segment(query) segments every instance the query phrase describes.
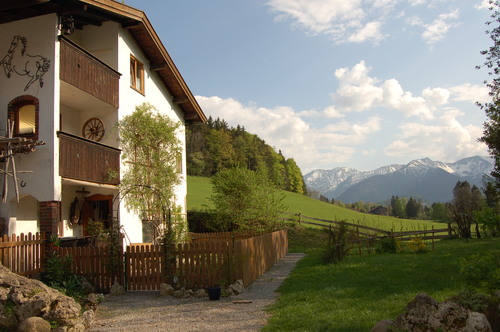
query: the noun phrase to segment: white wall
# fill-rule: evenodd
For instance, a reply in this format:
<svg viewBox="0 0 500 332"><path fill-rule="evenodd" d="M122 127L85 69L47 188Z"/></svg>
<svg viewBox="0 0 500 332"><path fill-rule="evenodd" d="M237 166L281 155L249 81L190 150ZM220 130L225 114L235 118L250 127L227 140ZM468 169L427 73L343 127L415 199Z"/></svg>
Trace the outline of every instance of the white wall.
<svg viewBox="0 0 500 332"><path fill-rule="evenodd" d="M50 67L43 75L43 88L37 80L28 87L28 83L31 78L26 75L22 76L12 71L9 79L6 74L2 65L0 69L0 135L6 135L7 106L10 101L22 95L30 95L39 99L39 140L45 141L46 145L38 147L36 151L16 158L16 167L18 171L32 171L32 173L19 173L18 178L26 183L25 187L19 187L20 196L30 195L37 201L60 200L60 187L55 183L59 173L58 164L58 144L55 134L55 130L59 125L58 89L59 65L59 52L56 41L57 31L57 18L55 14L37 17L0 25L0 59L7 55L13 37L18 35L27 38L26 55L41 56L50 61ZM23 203L14 202L9 204L0 203L0 216L10 221L9 234L29 231L36 232L38 227L32 221L20 222L15 223L15 216L23 210ZM15 54L16 61L23 62L29 67L36 68L36 63L32 62L33 58ZM12 177L8 177L9 189L9 202L15 195ZM32 200L29 206L35 208Z"/></svg>
<svg viewBox="0 0 500 332"><path fill-rule="evenodd" d="M125 30L121 29L119 36L119 41L118 45L119 49L118 70L122 75L120 82L120 100L119 119L132 113L137 106L147 102L171 118L181 123L181 129L177 135L182 145L183 153L183 167L182 182L176 189L176 204L182 207L184 213L185 211L185 199L187 192L186 180L185 131L185 126L183 114L179 107L172 102L173 96L168 92L157 74L149 69L149 63L135 43ZM130 87L130 56L131 54L144 64L145 74L145 94L143 95ZM142 223L138 218L125 209L123 202L120 208L121 223L130 231L129 235L132 239L132 242L142 242L142 237L138 235L142 233Z"/></svg>

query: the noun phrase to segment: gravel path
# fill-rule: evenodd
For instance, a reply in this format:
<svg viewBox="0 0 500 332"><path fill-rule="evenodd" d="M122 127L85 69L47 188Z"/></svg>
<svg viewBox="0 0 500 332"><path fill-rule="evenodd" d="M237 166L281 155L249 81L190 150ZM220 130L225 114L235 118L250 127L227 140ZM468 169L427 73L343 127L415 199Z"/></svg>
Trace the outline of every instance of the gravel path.
<svg viewBox="0 0 500 332"><path fill-rule="evenodd" d="M138 292L128 292L123 295L106 297L105 301L100 305L90 331L95 332L122 331L131 331L136 332L149 331L259 331L266 323L268 316L265 312L266 307L273 303L278 295L275 291L282 282L289 274L304 254L293 253L286 256L252 284L240 295L228 298L223 298L219 301L210 301L206 298L200 299L177 299L169 296L160 298L158 291ZM251 303L234 303L243 300Z"/></svg>

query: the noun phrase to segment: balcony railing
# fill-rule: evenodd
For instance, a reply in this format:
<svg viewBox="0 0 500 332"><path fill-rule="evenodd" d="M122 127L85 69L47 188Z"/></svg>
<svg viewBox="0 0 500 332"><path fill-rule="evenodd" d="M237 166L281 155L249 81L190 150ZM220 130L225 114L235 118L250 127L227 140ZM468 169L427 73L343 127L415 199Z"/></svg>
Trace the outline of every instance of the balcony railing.
<svg viewBox="0 0 500 332"><path fill-rule="evenodd" d="M120 74L98 59L66 38L60 37L60 79L86 92L115 107L119 107L119 82Z"/></svg>
<svg viewBox="0 0 500 332"><path fill-rule="evenodd" d="M58 136L60 141L60 176L67 178L104 184L119 185L120 159L120 150L115 148L92 141L70 134L62 132L58 132Z"/></svg>

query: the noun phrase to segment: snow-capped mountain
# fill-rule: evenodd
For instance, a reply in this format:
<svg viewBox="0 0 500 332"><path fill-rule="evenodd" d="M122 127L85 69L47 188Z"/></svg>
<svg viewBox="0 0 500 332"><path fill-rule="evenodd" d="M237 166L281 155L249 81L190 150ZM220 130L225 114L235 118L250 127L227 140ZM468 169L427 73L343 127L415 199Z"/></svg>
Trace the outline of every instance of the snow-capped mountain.
<svg viewBox="0 0 500 332"><path fill-rule="evenodd" d="M405 197L414 196L428 202L443 201L449 201L452 196L452 190L457 181L467 181L481 187L483 175L490 173L493 167L493 160L489 157L481 157L477 156L459 160L453 163L445 163L427 158L414 160L405 165L389 165L370 171L360 171L353 169L340 167L330 170L315 170L305 175L304 179L309 191L319 191L325 197L338 199L346 203L361 201L382 202L394 195Z"/></svg>

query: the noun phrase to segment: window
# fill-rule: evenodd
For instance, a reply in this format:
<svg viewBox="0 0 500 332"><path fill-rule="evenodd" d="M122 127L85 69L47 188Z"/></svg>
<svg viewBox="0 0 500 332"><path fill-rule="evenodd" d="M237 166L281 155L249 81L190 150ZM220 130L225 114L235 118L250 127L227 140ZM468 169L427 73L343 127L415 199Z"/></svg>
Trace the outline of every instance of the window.
<svg viewBox="0 0 500 332"><path fill-rule="evenodd" d="M136 58L131 55L130 58L130 75L131 81L130 83L132 88L143 94L144 94L144 68L143 64L136 59Z"/></svg>
<svg viewBox="0 0 500 332"><path fill-rule="evenodd" d="M14 136L20 136L37 140L38 138L39 107L39 102L36 97L28 95L20 96L11 101L8 106L8 119L14 122Z"/></svg>

